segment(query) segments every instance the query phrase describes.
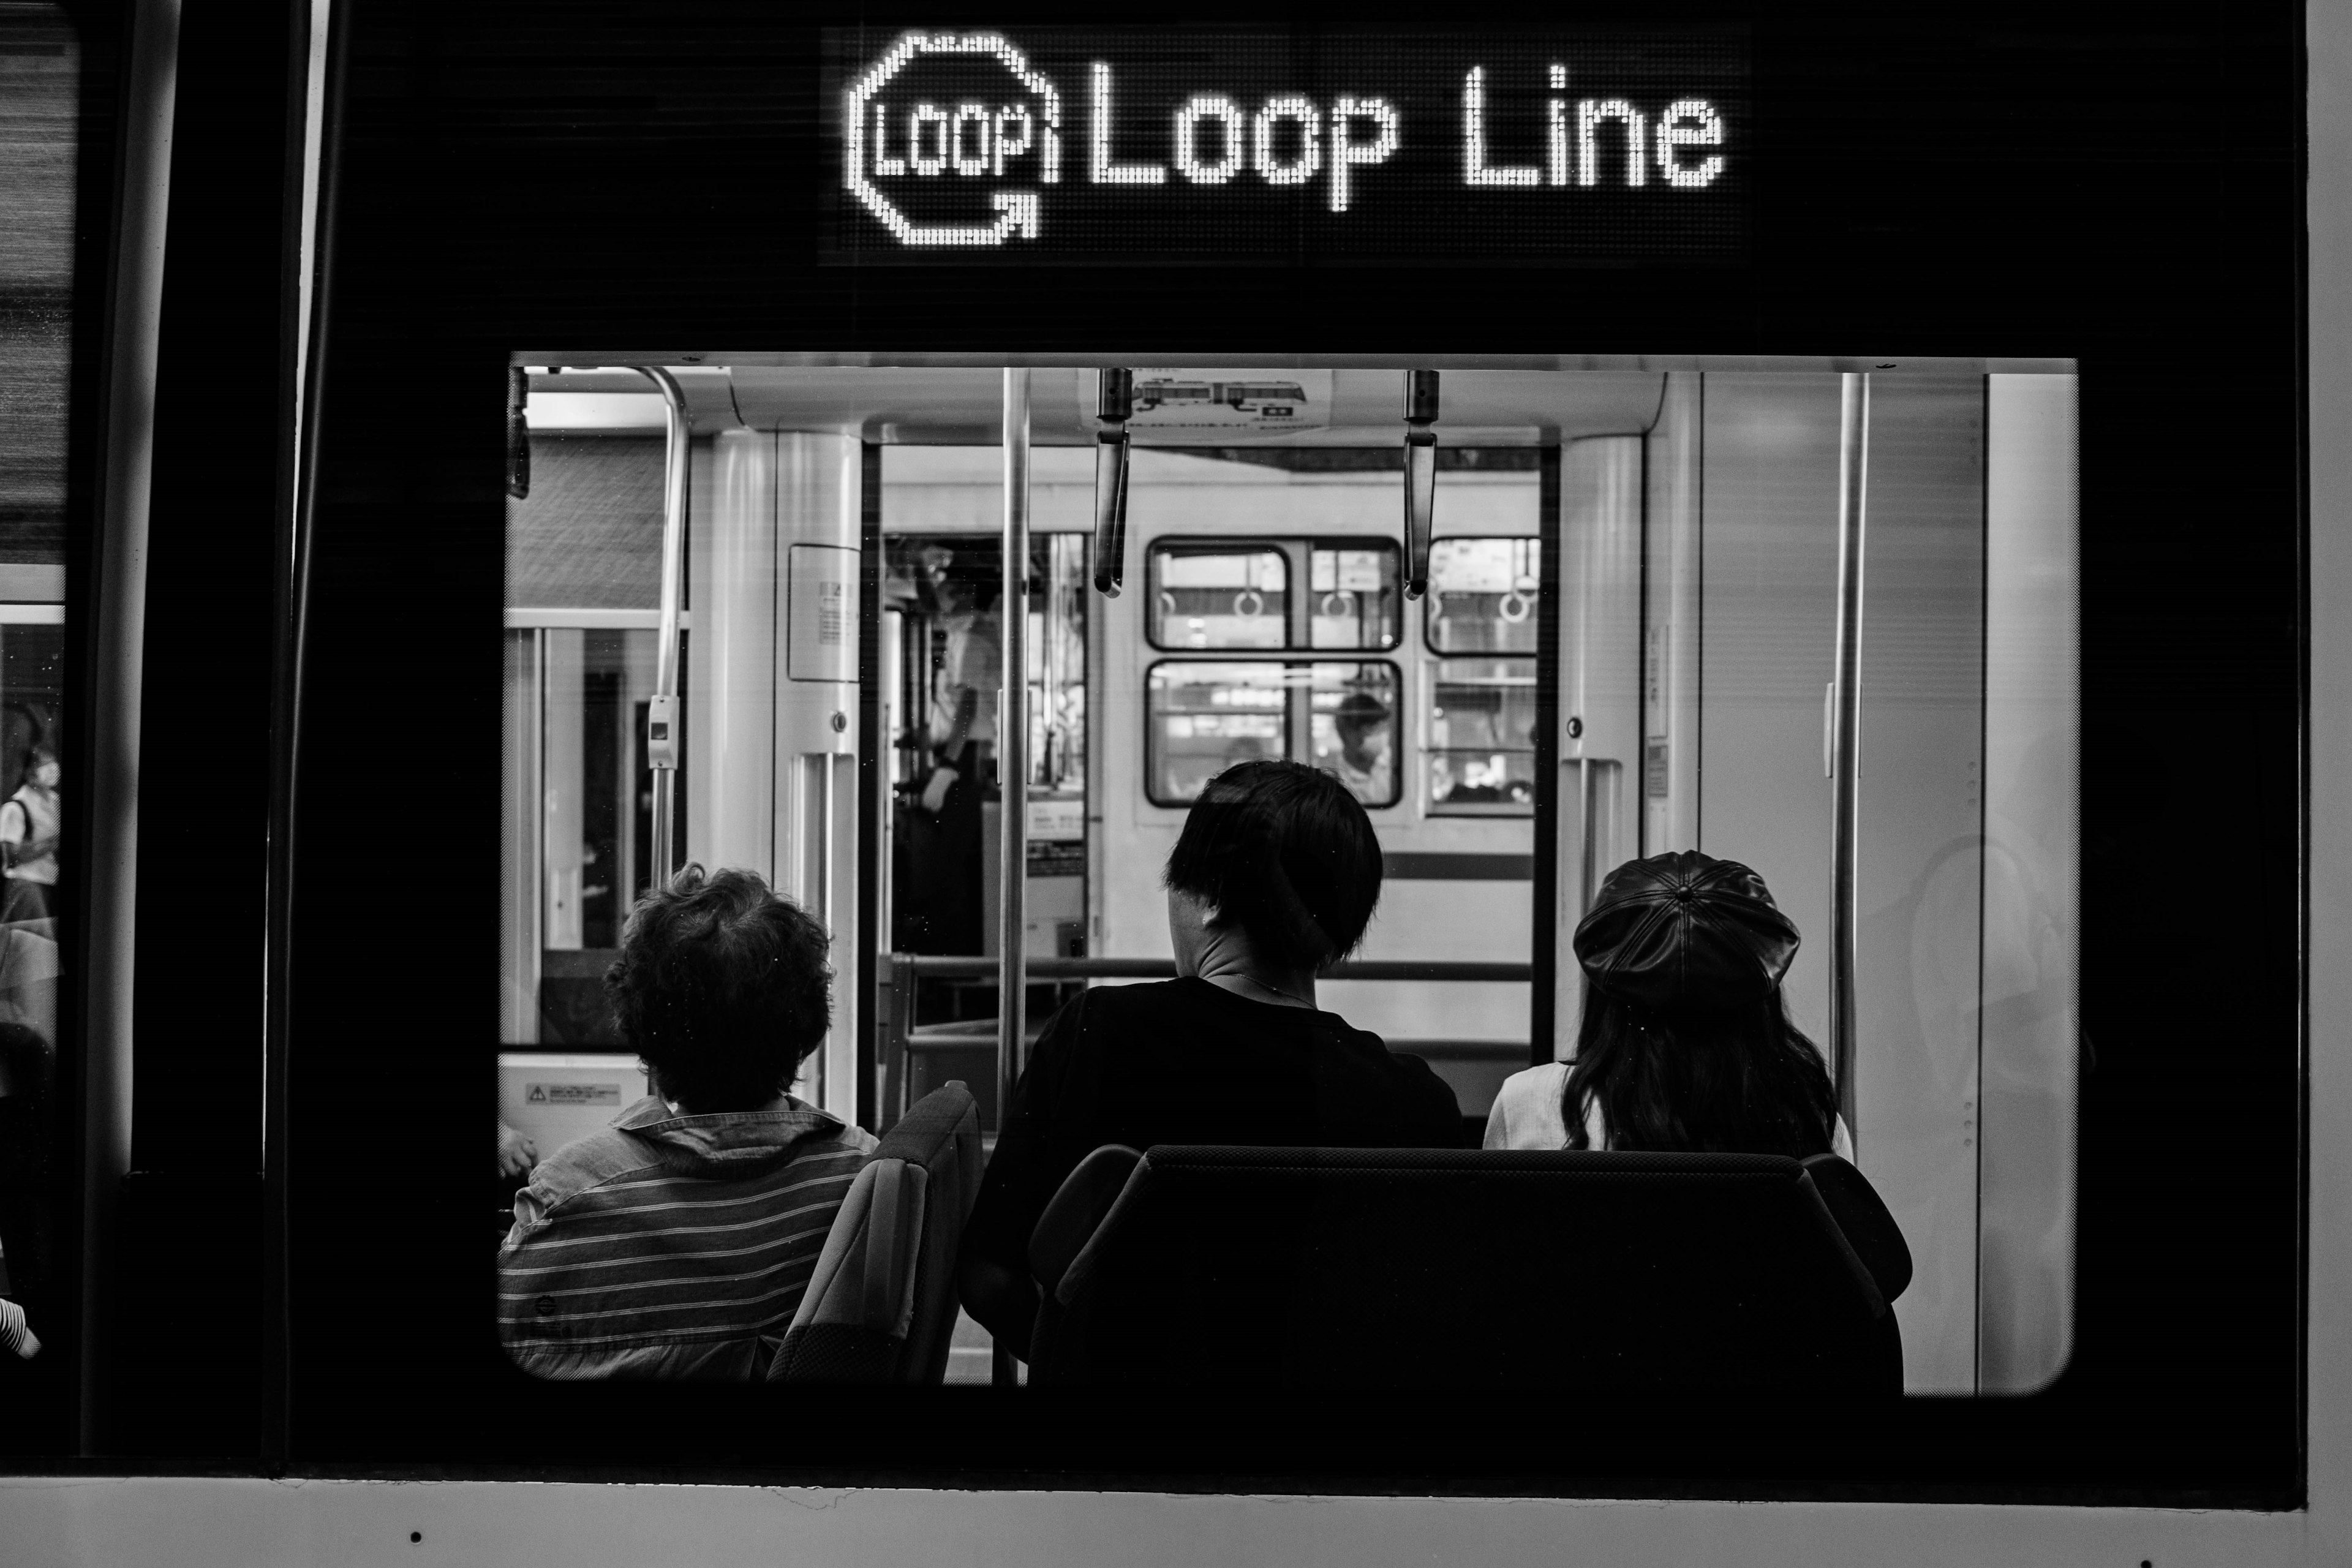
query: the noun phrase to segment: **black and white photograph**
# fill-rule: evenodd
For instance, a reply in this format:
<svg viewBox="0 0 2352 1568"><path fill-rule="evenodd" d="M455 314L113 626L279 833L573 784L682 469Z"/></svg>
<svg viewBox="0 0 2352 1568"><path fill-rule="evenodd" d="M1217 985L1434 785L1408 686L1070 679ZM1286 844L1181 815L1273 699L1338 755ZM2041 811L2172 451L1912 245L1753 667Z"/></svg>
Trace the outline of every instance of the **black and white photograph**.
<svg viewBox="0 0 2352 1568"><path fill-rule="evenodd" d="M2352 1548L2352 5L1785 7L1004 9L662 0L0 0L0 1558L30 1564L1233 1563L2340 1563Z"/></svg>

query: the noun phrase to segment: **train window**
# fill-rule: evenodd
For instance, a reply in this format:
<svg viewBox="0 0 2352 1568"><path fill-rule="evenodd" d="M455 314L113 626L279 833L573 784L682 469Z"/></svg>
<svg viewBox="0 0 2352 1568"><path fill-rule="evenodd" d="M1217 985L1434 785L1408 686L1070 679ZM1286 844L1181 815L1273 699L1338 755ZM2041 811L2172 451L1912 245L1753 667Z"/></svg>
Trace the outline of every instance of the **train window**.
<svg viewBox="0 0 2352 1568"><path fill-rule="evenodd" d="M2079 18L2029 18L1990 38L1895 14L1827 29L1770 7L1750 27L1601 15L1527 32L810 24L778 8L352 6L314 295L330 352L290 451L314 452L289 616L303 666L271 670L300 725L300 843L274 836L270 909L306 910L268 988L273 1230L304 1250L272 1282L271 1464L512 1467L522 1431L535 1468L730 1468L738 1479L1904 1497L1916 1489L2148 1507L2245 1495L2297 1507L2300 319L2276 261L2302 187L2294 8L2084 50ZM918 1417L905 1399L781 1391L811 1420L735 1389L533 1386L502 1355L479 1163L391 1079L597 1125L645 1084L590 1006L613 908L677 864L751 868L825 926L835 1013L801 1099L887 1137L912 1095L962 1080L992 1135L1025 1060L1048 1089L1064 1035L1043 1032L1065 998L1094 1005L1172 971L1182 940L1157 882L1202 784L1244 757L1343 777L1370 811L1385 880L1363 948L1292 998L1330 1012L1430 1067L1460 1116L1416 1119L1411 1136L1557 1150L1593 1128L1559 1068L1608 1076L1599 1142L1841 1143L1885 1202L1913 1266L1830 1274L1898 1365L1881 1415L1797 1397L1765 1408L1773 1346L1693 1382L1669 1355L1636 1357L1638 1430L1563 1467L1507 1417L1557 1393L1591 1410L1606 1368L1537 1347L1546 1319L1522 1300L1479 1317L1477 1258L1424 1273L1443 1331L1283 1273L1280 1214L1237 1292L1302 1307L1230 1369L1164 1379L1204 1342L1175 1321L1220 1266L1204 1245L1129 1321L1137 1363L1115 1389L1020 1392L1008 1318L995 1345L951 1341L956 1378L1002 1384ZM1754 984L1675 993L1605 969L1594 1004L1579 922L1629 862L1686 853L1739 861L1770 887L1782 931ZM1675 1215L1603 1237L1580 1205L1517 1229L1596 1344L1657 1328L1581 1259L1711 1263ZM1340 1130L1258 1114L1294 1097L1259 1053L1205 1054L1168 1105L1213 1104L1299 1142ZM1794 1085L1769 1114L1659 1087L1757 1002L1727 1047L1772 1064ZM455 863L504 849L497 899L357 880L404 824ZM2243 843L2242 896L2195 939L2221 957L2178 964L2153 916L2197 917L2196 835ZM2206 248L2214 286L2171 292L2117 259L2155 215L2248 243ZM485 623L498 582L498 395L526 387L530 489L509 509L501 637ZM2205 1160L2159 1135L2221 1018L2232 1069L2199 1103ZM445 972L457 1012L371 1009L389 953ZM1408 602L1404 509L1433 480L1439 532L1427 605ZM387 724L419 710L446 788L393 755L355 768ZM2196 763L2152 762L2160 720L2223 711L2223 735ZM1856 153L1855 84L1902 83L1906 110ZM2144 113L2149 82L2195 79L2218 108L2202 118ZM2216 115L2231 127L2231 180L2179 181ZM1873 238L1864 264L1825 269L1811 214ZM1612 306L1574 344L1557 327L1563 278ZM496 744L491 660L504 656L507 773L467 782ZM676 243L601 244L614 213L650 215ZM346 1180L352 1149L456 1152ZM1847 357L1857 343L2071 358ZM637 366L555 370L600 342ZM1726 1272L1686 1294L1718 1305L1746 1287Z"/></svg>
<svg viewBox="0 0 2352 1568"><path fill-rule="evenodd" d="M504 950L502 1042L512 1047L546 1046L620 1047L600 988L627 910L651 881L654 785L643 742L655 686L655 630L542 624L509 627L505 675L519 742L508 758L512 791L542 803L534 842L509 845L509 866L536 884L536 896L528 910L518 898L509 907L518 927Z"/></svg>
<svg viewBox="0 0 2352 1568"><path fill-rule="evenodd" d="M45 4L0 7L0 99L8 104L8 132L0 141L0 209L10 216L0 257L0 1406L10 1411L0 1448L57 1449L73 1420L75 1288L68 1235L76 1208L71 1129L78 1066L58 1031L58 997L70 935L60 924L79 896L64 832L83 782L67 770L66 587L68 523L74 338L88 327L76 289L77 163L83 127L83 46L70 9ZM102 213L79 219L103 244L109 226Z"/></svg>
<svg viewBox="0 0 2352 1568"><path fill-rule="evenodd" d="M1030 699L1028 703L1030 781L1032 787L1074 802L1084 795L1087 747L1087 538L1082 534L1062 533L1033 539L1030 632L1025 647Z"/></svg>
<svg viewBox="0 0 2352 1568"><path fill-rule="evenodd" d="M2069 834L2053 783L2075 721L2048 584L2071 582L2065 376L1915 372L1878 388L1868 431L1853 434L1836 376L1674 373L1622 385L1457 372L1452 395L1538 425L1563 404L1605 431L1638 413L1652 428L1569 441L1539 468L1462 469L1454 515L1482 529L1436 542L1421 646L1402 646L1402 552L1393 540L1308 531L1393 495L1393 472L1142 453L1131 500L1144 527L1203 504L1176 487L1213 483L1234 540L1146 535L1146 594L1097 600L1089 585L1092 453L1066 425L1031 448L1033 530L1020 584L1005 580L1002 451L791 434L749 422L809 418L789 372L702 366L668 405L636 371L540 373L531 416L531 484L508 504L500 1134L545 1156L657 1089L627 1049L603 993L629 907L673 864L752 868L829 925L844 977L870 941L876 991L837 982L835 1027L793 1092L880 1131L931 1088L978 1081L984 1126L995 1119L1003 962L1013 950L1032 977L1030 1032L1086 982L1148 978L1164 931L1150 883L1183 807L1235 763L1279 758L1327 770L1373 812L1395 886L1371 962L1498 963L1549 942L1549 973L1423 975L1423 991L1334 992L1388 1038L1412 1041L1478 1121L1532 1051L1571 1048L1583 1025L1573 918L1626 860L1694 847L1754 866L1806 939L1786 984L1797 1024L1827 1047L1843 1118L1875 1181L1918 1207L1906 1228L1922 1272L1901 1303L1906 1385L1917 1392L2016 1391L2047 1378L2068 1352L2064 1301L2072 1263L2015 1239L2068 1213L2071 1152L2024 1130L2068 1115L2074 1081L2051 1033L2067 1026L2072 889L2015 846ZM1867 648L1874 794L1847 842L1822 834L1823 793L1855 788L1857 752L1824 724L1818 670L1838 648L1841 533L1811 499L1834 490L1841 445L1868 438L1884 538L1868 590L1890 605ZM2056 1021L1981 1041L1966 1021L1993 980L2044 996ZM1882 952L1892 925L1837 924L1831 889L1843 875L1907 921L1915 965ZM509 1291L509 1340L561 1370L540 1321ZM664 479L681 447L707 478L674 520ZM1014 751L1022 755L1021 855L1004 853ZM1857 1030L1823 960L1833 954L1876 1032ZM1540 869L1560 900L1548 937L1529 922ZM2057 677L2029 689L2006 673L2024 649ZM1002 682L1019 671L1026 730L1008 731ZM1997 1120L1969 1075L2004 1060ZM2000 1289L1969 1284L1979 1248L2004 1258ZM1025 876L1014 932L1000 879L1017 863ZM980 1381L986 1346L963 1342L958 1381ZM1546 716L1561 769L1540 801ZM2060 932L2048 950L2020 951L2008 931ZM877 585L870 616L856 607L862 570ZM673 437L700 405L715 428Z"/></svg>
<svg viewBox="0 0 2352 1568"><path fill-rule="evenodd" d="M1188 806L1213 776L1239 762L1291 755L1291 668L1279 663L1164 662L1153 665L1147 679L1146 764L1148 798L1158 806Z"/></svg>
<svg viewBox="0 0 2352 1568"><path fill-rule="evenodd" d="M1425 705L1428 808L1435 815L1482 816L1527 816L1532 813L1535 792L1536 667L1533 658L1438 659L1430 668L1430 691Z"/></svg>
<svg viewBox="0 0 2352 1568"><path fill-rule="evenodd" d="M1288 606L1289 563L1284 552L1271 546L1161 542L1151 550L1149 587L1151 597L1151 642L1160 648L1208 650L1279 648L1289 646Z"/></svg>
<svg viewBox="0 0 2352 1568"><path fill-rule="evenodd" d="M1353 541L1343 543L1312 545L1309 554L1312 612L1308 646L1318 649L1388 649L1399 641L1398 613L1401 600L1400 552L1394 543L1383 541Z"/></svg>
<svg viewBox="0 0 2352 1568"><path fill-rule="evenodd" d="M1307 667L1310 710L1310 760L1317 765L1336 773L1364 805L1380 808L1396 805L1402 795L1398 747L1400 683L1397 666L1383 660L1357 663L1318 663Z"/></svg>
<svg viewBox="0 0 2352 1568"><path fill-rule="evenodd" d="M1534 615L1539 584L1539 545L1535 538L1444 538L1432 542L1426 619L1427 641L1433 652L1535 654L1538 626Z"/></svg>

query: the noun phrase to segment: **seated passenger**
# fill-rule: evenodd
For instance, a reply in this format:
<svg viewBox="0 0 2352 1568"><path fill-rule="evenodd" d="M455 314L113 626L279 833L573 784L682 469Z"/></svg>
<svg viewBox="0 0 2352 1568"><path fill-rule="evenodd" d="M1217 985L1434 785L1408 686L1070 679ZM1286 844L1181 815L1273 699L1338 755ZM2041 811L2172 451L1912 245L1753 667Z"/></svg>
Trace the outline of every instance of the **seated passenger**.
<svg viewBox="0 0 2352 1568"><path fill-rule="evenodd" d="M1852 1146L1821 1051L1790 1018L1780 984L1801 943L1799 934L1750 868L1683 850L1628 863L1611 874L1574 934L1573 945L1587 982L1575 1058L1515 1073L1497 1094L1484 1142L1486 1148L1753 1152L1801 1158L1831 1151L1851 1160Z"/></svg>
<svg viewBox="0 0 2352 1568"><path fill-rule="evenodd" d="M834 1218L875 1139L786 1093L801 1064L824 1039L830 1022L826 931L751 872L689 868L637 903L604 984L623 1036L645 1060L653 1091L603 1130L564 1146L538 1165L514 1201L515 1222L499 1253L499 1329L511 1359L533 1374L560 1380L616 1377L744 1381L762 1376L800 1302Z"/></svg>
<svg viewBox="0 0 2352 1568"><path fill-rule="evenodd" d="M1022 1077L964 1236L960 1267L965 1307L1003 1342L1024 1356L1038 1302L1025 1257L1034 1226L1066 1175L1097 1146L1171 1143L1384 1147L1459 1146L1462 1128L1454 1092L1419 1058L1390 1053L1379 1037L1316 1005L1316 973L1359 945L1379 899L1382 856L1366 811L1336 777L1294 762L1265 760L1232 766L1210 782L1192 807L1163 874L1177 980L1087 990L1049 1021Z"/></svg>

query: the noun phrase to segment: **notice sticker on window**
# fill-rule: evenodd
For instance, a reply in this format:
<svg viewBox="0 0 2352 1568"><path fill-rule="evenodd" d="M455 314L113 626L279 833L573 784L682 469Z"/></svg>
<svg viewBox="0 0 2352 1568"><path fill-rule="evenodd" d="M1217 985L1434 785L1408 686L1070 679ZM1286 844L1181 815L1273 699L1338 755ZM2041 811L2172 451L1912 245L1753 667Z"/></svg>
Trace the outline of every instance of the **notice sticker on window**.
<svg viewBox="0 0 2352 1568"><path fill-rule="evenodd" d="M1149 445L1150 431L1213 432L1228 437L1321 428L1329 423L1333 373L1328 369L1269 371L1138 368L1134 373L1134 413L1128 426ZM1095 411L1093 378L1079 376L1081 411L1090 421Z"/></svg>
<svg viewBox="0 0 2352 1568"><path fill-rule="evenodd" d="M526 1085L525 1104L537 1106L569 1107L619 1106L623 1100L620 1084L606 1082L562 1082L552 1083L532 1082Z"/></svg>
<svg viewBox="0 0 2352 1568"><path fill-rule="evenodd" d="M857 552L833 546L793 544L789 552L789 612L787 676L793 680L855 681L857 640L856 637Z"/></svg>
<svg viewBox="0 0 2352 1568"><path fill-rule="evenodd" d="M1027 837L1033 841L1076 841L1084 838L1084 802L1080 799L1045 798L1027 801Z"/></svg>

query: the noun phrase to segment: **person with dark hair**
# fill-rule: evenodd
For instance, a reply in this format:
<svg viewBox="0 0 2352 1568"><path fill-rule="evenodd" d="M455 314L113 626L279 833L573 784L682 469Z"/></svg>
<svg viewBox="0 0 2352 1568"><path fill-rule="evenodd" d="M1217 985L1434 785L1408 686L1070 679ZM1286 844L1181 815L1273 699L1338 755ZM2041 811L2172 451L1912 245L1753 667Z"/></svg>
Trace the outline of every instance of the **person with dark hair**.
<svg viewBox="0 0 2352 1568"><path fill-rule="evenodd" d="M1458 1147L1463 1134L1454 1094L1420 1058L1391 1053L1380 1038L1317 1006L1316 976L1360 945L1380 900L1382 852L1365 809L1335 776L1295 762L1262 760L1230 766L1210 782L1193 805L1163 874L1178 979L1087 990L1048 1022L1020 1079L961 1243L961 1298L973 1317L1024 1358L1039 1300L1025 1266L1030 1233L1061 1184L1087 1155L1100 1146L1185 1143L1373 1147Z"/></svg>
<svg viewBox="0 0 2352 1568"><path fill-rule="evenodd" d="M796 1310L838 1208L876 1140L787 1092L803 1062L823 1044L831 1024L827 932L751 871L689 867L637 902L604 984L621 1032L645 1062L653 1091L601 1131L566 1145L539 1165L514 1201L515 1222L499 1253L499 1328L510 1357L526 1371L552 1379L632 1377L743 1382L761 1378Z"/></svg>
<svg viewBox="0 0 2352 1568"><path fill-rule="evenodd" d="M1751 868L1688 850L1631 861L1609 875L1572 941L1587 984L1575 1058L1519 1072L1506 1081L1495 1102L1485 1140L1486 1148L1597 1149L1762 1153L1801 1158L1832 1152L1850 1160L1853 1149L1822 1054L1790 1019L1780 984L1799 948L1800 935Z"/></svg>

